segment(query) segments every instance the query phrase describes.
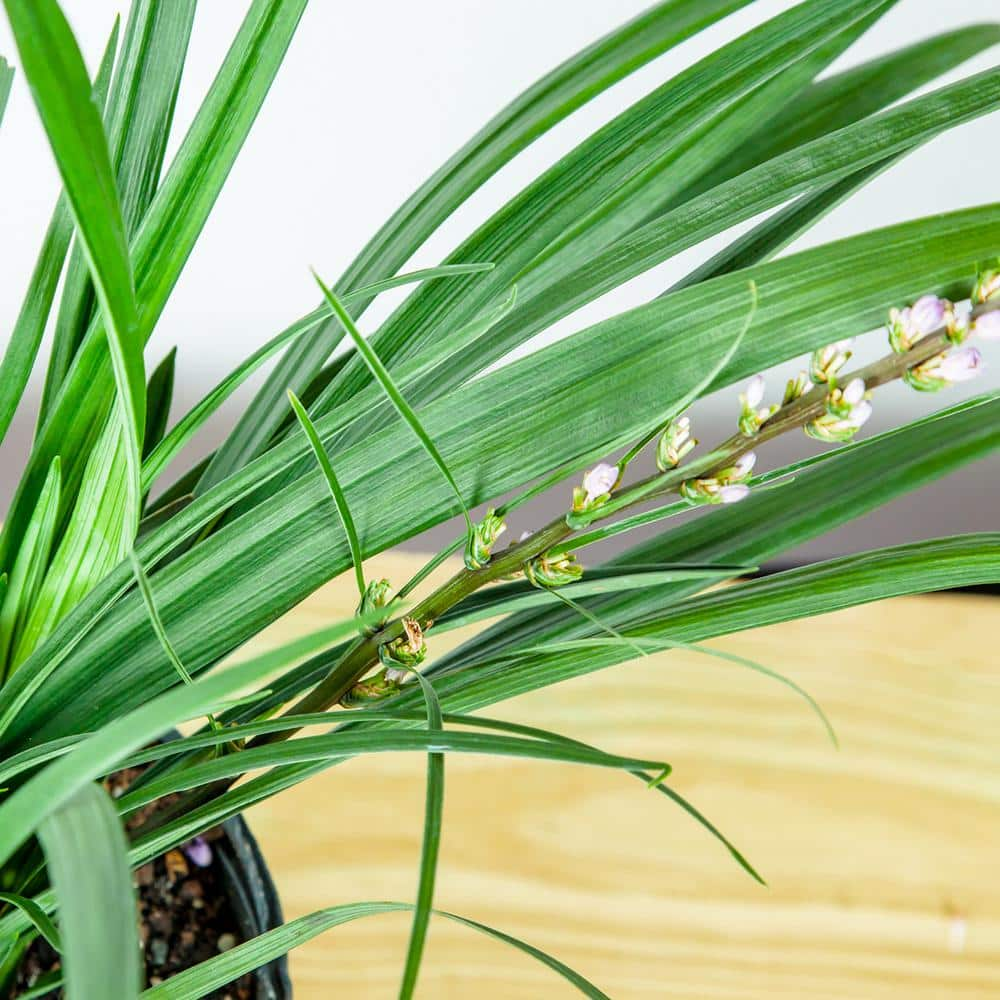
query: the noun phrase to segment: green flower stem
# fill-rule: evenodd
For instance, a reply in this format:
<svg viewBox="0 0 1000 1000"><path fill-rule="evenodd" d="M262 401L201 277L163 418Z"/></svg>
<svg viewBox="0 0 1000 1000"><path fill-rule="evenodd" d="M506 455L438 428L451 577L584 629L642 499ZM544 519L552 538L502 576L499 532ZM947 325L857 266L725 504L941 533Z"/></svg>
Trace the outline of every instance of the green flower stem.
<svg viewBox="0 0 1000 1000"><path fill-rule="evenodd" d="M781 409L753 435L737 433L707 454L673 470L646 478L593 511L587 523L595 523L638 503L677 492L684 481L707 476L732 465L741 455L791 430L802 428L824 412L828 386L820 385ZM484 586L522 570L524 565L570 537L582 524L570 527L564 514L529 537L496 554L487 565L475 570L463 569L407 612L407 617L415 618L425 632L448 610ZM284 713L301 714L325 711L338 704L354 685L379 663L379 648L403 634L402 616L390 622L372 636L356 640L323 680ZM906 354L893 353L837 380L845 385L855 378L862 378L869 390L901 378L909 369L924 362L952 346L945 327L921 338ZM169 806L153 814L135 833L144 833L226 791L237 779L233 777L190 791ZM297 730L290 729L257 736L247 746L257 746L290 738ZM1000 299L975 308L973 318L1000 308Z"/></svg>
<svg viewBox="0 0 1000 1000"><path fill-rule="evenodd" d="M818 386L797 400L783 407L752 436L737 433L709 454L669 472L649 477L594 511L589 523L605 518L639 502L676 492L685 480L702 477L729 466L743 454L791 430L801 428L824 412L828 387ZM551 549L575 532L561 516L531 536L495 555L487 565L477 570L463 569L408 612L427 631L446 611L482 587L520 570L525 563ZM378 647L403 633L400 619L388 623L382 631L350 648L325 679L288 710L291 714L324 711L336 704L366 672L378 663ZM838 380L845 385L854 378L862 378L869 390L901 378L906 371L952 346L944 327L922 338L907 354L891 354ZM1000 307L1000 300L976 307L973 318ZM257 743L289 738L290 730L259 737Z"/></svg>

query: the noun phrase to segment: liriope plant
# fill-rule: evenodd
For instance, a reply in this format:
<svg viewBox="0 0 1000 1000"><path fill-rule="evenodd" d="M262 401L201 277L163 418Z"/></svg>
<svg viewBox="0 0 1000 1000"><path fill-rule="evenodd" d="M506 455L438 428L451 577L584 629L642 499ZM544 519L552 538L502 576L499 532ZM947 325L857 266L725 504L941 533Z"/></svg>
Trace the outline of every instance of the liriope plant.
<svg viewBox="0 0 1000 1000"><path fill-rule="evenodd" d="M195 9L195 0L136 0L121 33L116 23L93 81L56 0L3 0L24 72L63 183L0 368L0 433L7 433L49 326L53 330L35 440L0 535L0 982L4 990L36 935L61 952L60 981L70 998L199 997L333 926L365 916L410 909L414 916L399 996L413 995L429 920L443 916L515 945L594 998L606 994L553 957L473 918L433 910L447 754L499 754L620 769L642 780L698 821L754 879L761 876L721 830L670 786L666 761L616 756L555 733L473 713L503 700L656 651L683 648L721 657L703 639L892 596L1000 580L1000 534L938 538L752 578L761 562L985 455L1000 445L1000 398L995 390L874 437L863 433L881 386L896 381L933 393L981 372L981 343L1000 336L1000 204L949 212L780 257L781 252L840 203L926 141L1000 107L998 68L911 98L910 94L1000 41L1000 28L989 23L941 34L834 75L825 72L896 0L803 0L662 83L537 177L434 268L405 270L433 232L505 163L595 95L752 0L665 0L567 61L521 94L413 193L334 282L318 276L317 307L266 343L172 425L173 351L147 376L145 347L295 34L306 0L254 0L174 159L164 158ZM140 982L131 869L181 844L200 851L198 834L255 803L363 753L426 753L427 793L417 891L413 902L347 902L280 926L145 991ZM754 217L751 229L658 297L507 364L503 359L542 330L644 271ZM218 672L226 656L327 581L351 573L359 590L357 616ZM408 582L368 578L362 560L458 516L461 534ZM279 360L225 441L207 460L182 472L175 462L190 439L249 376L275 355ZM739 385L731 437L697 445L690 407L705 395ZM823 445L810 459L765 471L765 444L780 435L805 432ZM651 525L656 533L600 566L588 560L588 546ZM382 291L409 283L414 290L382 324L365 332L365 310ZM543 493L562 497L563 513L527 531L522 507ZM853 337L887 335L883 358L861 368L851 366ZM433 655L437 632L477 622L492 622L446 655ZM762 372L801 355L803 372L770 396ZM128 766L147 770L114 802L98 781ZM769 666L725 656L791 686L827 722L807 693ZM427 577L453 556L451 577L431 589ZM14 73L0 64L0 115ZM168 736L177 724L201 721L187 737Z"/></svg>

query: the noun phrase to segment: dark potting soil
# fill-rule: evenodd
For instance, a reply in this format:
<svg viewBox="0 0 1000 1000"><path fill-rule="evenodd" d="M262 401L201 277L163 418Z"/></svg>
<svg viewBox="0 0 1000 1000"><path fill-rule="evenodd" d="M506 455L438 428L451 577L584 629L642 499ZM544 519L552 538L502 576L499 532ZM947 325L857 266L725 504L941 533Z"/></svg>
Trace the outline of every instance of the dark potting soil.
<svg viewBox="0 0 1000 1000"><path fill-rule="evenodd" d="M217 852L211 852L210 862L202 867L195 861L204 861L208 853L203 849L190 851L191 857L181 850L173 850L138 869L134 874L138 899L139 932L144 954L146 985L151 986L238 944L243 940L226 888L222 867ZM14 1000L32 988L41 977L59 968L59 955L40 937L33 942L21 964L10 1000ZM236 981L207 995L216 1000L255 1000L257 992L253 973L248 973ZM142 769L130 769L114 774L106 783L114 797L120 797ZM134 827L153 809L152 805L130 817L126 826ZM203 835L209 846L223 834L220 828ZM62 989L44 994L44 1000L54 1000L63 996Z"/></svg>

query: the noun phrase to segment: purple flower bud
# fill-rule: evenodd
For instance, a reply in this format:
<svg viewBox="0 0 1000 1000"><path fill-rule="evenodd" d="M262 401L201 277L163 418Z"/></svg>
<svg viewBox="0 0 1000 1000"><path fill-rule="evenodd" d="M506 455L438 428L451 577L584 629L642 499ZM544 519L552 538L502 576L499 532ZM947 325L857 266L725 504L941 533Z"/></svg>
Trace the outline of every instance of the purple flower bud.
<svg viewBox="0 0 1000 1000"><path fill-rule="evenodd" d="M743 484L733 484L722 486L718 492L718 496L721 503L726 504L736 503L745 499L750 493L750 488Z"/></svg>
<svg viewBox="0 0 1000 1000"><path fill-rule="evenodd" d="M208 842L201 836L197 836L183 845L182 846L183 852L192 863L196 866L202 868L208 867L212 863L213 857L212 849Z"/></svg>
<svg viewBox="0 0 1000 1000"><path fill-rule="evenodd" d="M757 374L751 379L745 392L746 404L749 409L756 409L762 402L764 397L766 385L765 380L762 374Z"/></svg>
<svg viewBox="0 0 1000 1000"><path fill-rule="evenodd" d="M912 332L919 336L928 334L942 327L945 323L947 315L948 304L945 300L933 295L926 295L917 300L910 311L909 322Z"/></svg>
<svg viewBox="0 0 1000 1000"><path fill-rule="evenodd" d="M617 482L619 474L618 468L607 463L600 463L584 476L583 487L586 493L586 502L591 503L599 497L611 492Z"/></svg>
<svg viewBox="0 0 1000 1000"><path fill-rule="evenodd" d="M964 347L951 352L943 357L938 364L936 374L949 382L960 382L969 380L979 375L983 369L983 361L981 353L975 347Z"/></svg>
<svg viewBox="0 0 1000 1000"><path fill-rule="evenodd" d="M981 315L974 321L973 332L986 340L996 340L1000 339L1000 311L994 310Z"/></svg>

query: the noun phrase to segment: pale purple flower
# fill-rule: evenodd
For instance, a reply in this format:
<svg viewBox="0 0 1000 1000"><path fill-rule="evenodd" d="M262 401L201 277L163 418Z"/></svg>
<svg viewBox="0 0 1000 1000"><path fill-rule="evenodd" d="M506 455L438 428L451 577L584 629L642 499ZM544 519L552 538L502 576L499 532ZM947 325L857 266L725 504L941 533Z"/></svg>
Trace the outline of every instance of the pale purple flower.
<svg viewBox="0 0 1000 1000"><path fill-rule="evenodd" d="M736 503L745 499L750 493L749 487L743 484L731 484L720 487L718 496L721 503L726 504Z"/></svg>
<svg viewBox="0 0 1000 1000"><path fill-rule="evenodd" d="M586 494L585 502L589 504L598 498L611 492L618 480L619 472L618 467L605 463L600 463L585 475L582 484Z"/></svg>
<svg viewBox="0 0 1000 1000"><path fill-rule="evenodd" d="M948 309L948 302L934 295L925 295L916 301L909 311L905 324L911 334L921 336L931 333L945 325ZM904 310L904 316L908 312Z"/></svg>
<svg viewBox="0 0 1000 1000"><path fill-rule="evenodd" d="M766 385L765 380L762 374L757 374L752 378L747 387L745 394L746 405L748 409L756 409L762 402L764 397Z"/></svg>
<svg viewBox="0 0 1000 1000"><path fill-rule="evenodd" d="M981 353L974 347L962 347L943 356L934 367L933 374L938 377L952 383L966 381L978 376L983 369L983 361Z"/></svg>
<svg viewBox="0 0 1000 1000"><path fill-rule="evenodd" d="M973 332L974 333L986 340L996 340L1000 339L1000 311L994 310L980 316L974 321Z"/></svg>
<svg viewBox="0 0 1000 1000"><path fill-rule="evenodd" d="M755 465L757 457L755 453L751 451L744 454L734 463L732 479L741 479L750 475Z"/></svg>
<svg viewBox="0 0 1000 1000"><path fill-rule="evenodd" d="M197 836L183 845L182 847L183 852L191 863L197 867L204 868L212 864L213 854L211 847L204 837Z"/></svg>
<svg viewBox="0 0 1000 1000"><path fill-rule="evenodd" d="M863 379L859 378L855 378L843 389L842 394L843 401L851 407L855 407L863 401L866 389Z"/></svg>

